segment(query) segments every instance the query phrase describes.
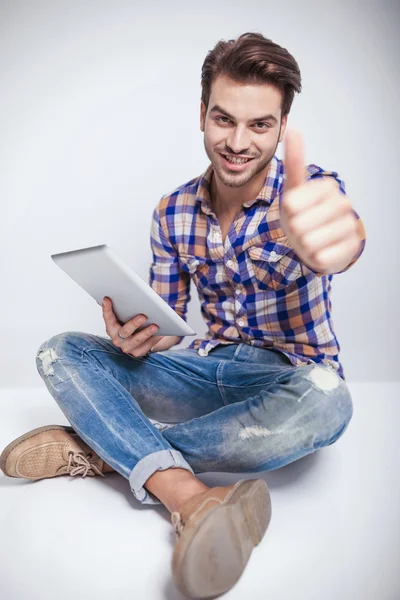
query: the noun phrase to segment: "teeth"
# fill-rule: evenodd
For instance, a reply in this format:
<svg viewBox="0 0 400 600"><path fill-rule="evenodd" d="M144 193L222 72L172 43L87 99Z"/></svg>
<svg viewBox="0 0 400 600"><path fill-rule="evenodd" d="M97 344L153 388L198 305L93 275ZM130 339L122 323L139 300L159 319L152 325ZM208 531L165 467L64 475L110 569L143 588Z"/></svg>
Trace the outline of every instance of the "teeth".
<svg viewBox="0 0 400 600"><path fill-rule="evenodd" d="M248 162L249 159L245 159L241 158L231 157L227 155L224 155L226 159L230 162L234 164L242 164Z"/></svg>

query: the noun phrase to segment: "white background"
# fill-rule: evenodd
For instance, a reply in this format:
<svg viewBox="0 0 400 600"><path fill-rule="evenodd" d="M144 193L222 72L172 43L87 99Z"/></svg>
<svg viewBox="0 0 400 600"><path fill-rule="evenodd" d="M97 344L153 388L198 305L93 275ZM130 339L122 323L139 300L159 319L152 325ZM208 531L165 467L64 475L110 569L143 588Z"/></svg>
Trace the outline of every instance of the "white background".
<svg viewBox="0 0 400 600"><path fill-rule="evenodd" d="M200 71L206 54L219 39L232 39L247 31L258 31L284 47L297 59L303 75L303 91L294 100L288 123L304 133L307 162L338 171L345 182L348 195L365 223L368 243L359 262L346 273L333 277L333 318L356 411L347 432L335 444L275 471L263 474L271 491L273 508L270 528L249 562L239 583L226 595L226 599L283 600L396 600L400 597L399 560L400 549L399 420L398 318L399 128L399 4L394 2L313 2L249 0L245 2L147 2L145 6L133 1L0 0L0 267L1 273L0 448L36 426L68 422L36 373L35 356L40 343L57 333L74 329L105 335L100 307L50 260L50 254L96 244L109 243L146 281L151 258L149 235L151 212L161 196L202 173L208 164L199 127ZM166 509L138 505L123 477L115 474L104 478L61 477L35 482L0 476L0 589L7 600L46 600L52 598L184 600L171 581L170 557L175 540ZM194 287L187 320L201 335L205 332ZM206 474L200 478L208 485L229 485L247 474ZM283 143L276 154L282 159Z"/></svg>
<svg viewBox="0 0 400 600"><path fill-rule="evenodd" d="M366 248L359 262L347 272L333 277L332 314L347 380L398 381L399 248L398 244L399 82L399 6L394 2L254 2L150 2L143 5L133 1L36 1L0 1L0 192L2 215L0 227L1 261L1 388L40 387L42 383L34 365L38 345L56 333L75 330L106 335L100 306L52 262L50 254L107 242L146 280L151 259L149 232L152 211L161 196L202 173L208 164L199 127L200 73L204 57L219 39L232 39L247 31L258 31L289 50L298 62L303 76L303 92L295 97L288 123L304 132L306 161L339 172L354 207L363 219L367 234ZM196 291L193 287L188 321L200 336L205 333ZM281 143L276 154L282 159L284 147Z"/></svg>

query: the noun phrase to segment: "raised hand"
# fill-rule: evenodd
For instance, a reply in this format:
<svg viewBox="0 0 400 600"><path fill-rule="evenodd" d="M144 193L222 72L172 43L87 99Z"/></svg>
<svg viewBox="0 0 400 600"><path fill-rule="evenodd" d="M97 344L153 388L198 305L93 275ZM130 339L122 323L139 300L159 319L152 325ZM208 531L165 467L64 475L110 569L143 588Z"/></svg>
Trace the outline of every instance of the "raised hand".
<svg viewBox="0 0 400 600"><path fill-rule="evenodd" d="M332 273L341 271L349 264L360 246L360 238L357 227L357 219L353 212L348 197L340 192L338 184L332 177L327 177L306 181L306 171L303 140L301 134L294 130L287 130L284 139L285 144L284 161L286 176L280 208L281 226L290 244L303 264L320 273Z"/></svg>

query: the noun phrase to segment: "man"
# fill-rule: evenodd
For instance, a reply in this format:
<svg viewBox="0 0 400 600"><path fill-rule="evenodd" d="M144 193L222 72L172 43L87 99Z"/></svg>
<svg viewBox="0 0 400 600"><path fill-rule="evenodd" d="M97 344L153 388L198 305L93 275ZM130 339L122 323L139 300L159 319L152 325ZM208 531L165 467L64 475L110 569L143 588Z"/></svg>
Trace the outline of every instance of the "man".
<svg viewBox="0 0 400 600"><path fill-rule="evenodd" d="M37 353L37 369L72 427L51 425L32 430L10 443L0 457L0 467L8 476L38 479L66 474L86 476L116 471L128 480L134 496L142 503L163 503L171 513L177 539L171 563L175 582L184 595L199 599L226 592L239 579L254 547L261 541L271 518L270 494L263 478L240 479L234 485L209 488L194 475L208 471L254 473L276 469L336 441L346 429L353 413L352 400L338 356L340 348L333 329L330 298L332 275L345 271L358 260L365 246L365 230L336 173L311 164L305 167L301 136L293 131L286 134L284 162L274 154L284 136L294 93L301 91L300 71L294 58L284 49L259 34L246 33L236 40L220 41L206 57L202 70L201 128L210 165L203 174L162 197L153 214L151 233L153 260L150 270L150 285L185 319L191 279L196 285L208 330L205 339L194 340L188 348L172 349L182 338L155 335L157 327L136 332L144 316L138 315L123 325L116 320L110 299L104 298L103 312L108 338L79 332L64 332L43 343Z"/></svg>

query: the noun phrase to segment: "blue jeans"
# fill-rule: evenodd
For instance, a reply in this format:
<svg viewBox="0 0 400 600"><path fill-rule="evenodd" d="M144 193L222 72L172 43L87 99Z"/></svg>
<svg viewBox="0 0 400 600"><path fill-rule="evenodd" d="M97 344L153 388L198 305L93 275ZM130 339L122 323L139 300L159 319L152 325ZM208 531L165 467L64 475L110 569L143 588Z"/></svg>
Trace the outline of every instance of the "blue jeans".
<svg viewBox="0 0 400 600"><path fill-rule="evenodd" d="M155 471L179 467L195 474L205 472L260 472L276 469L335 442L345 431L353 413L352 399L346 383L331 366L312 364L294 367L283 353L242 343L216 347L204 358L193 349L171 349L154 353L144 358L135 358L116 347L109 338L81 332L65 332L51 338L39 347L36 359L37 368L49 391L76 432L104 461L129 481L134 496L142 503L160 504L159 500L143 486Z"/></svg>

